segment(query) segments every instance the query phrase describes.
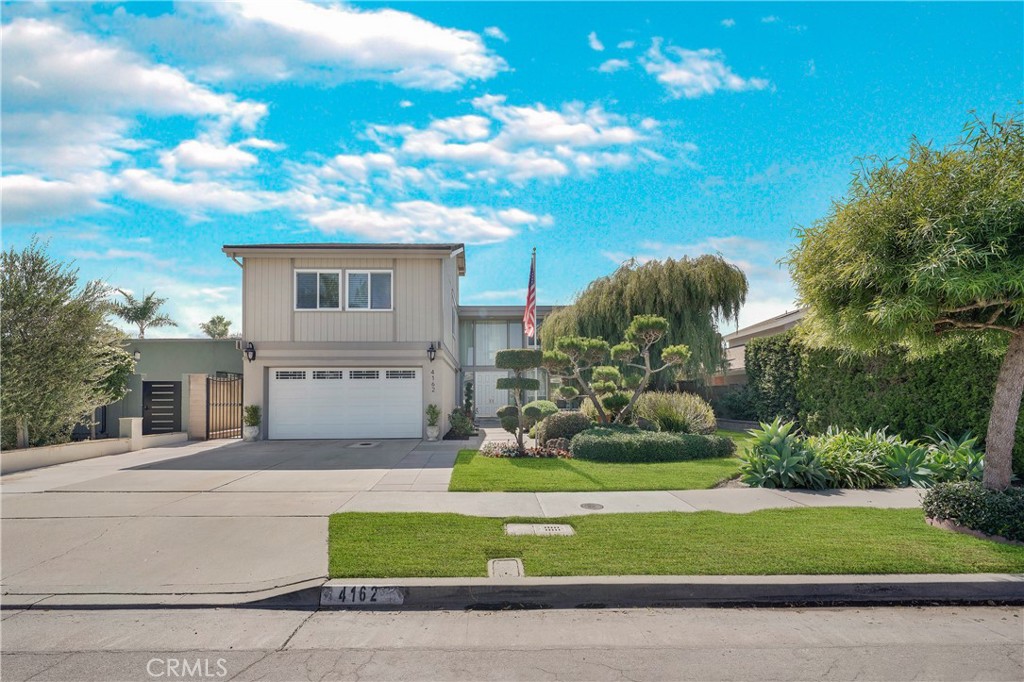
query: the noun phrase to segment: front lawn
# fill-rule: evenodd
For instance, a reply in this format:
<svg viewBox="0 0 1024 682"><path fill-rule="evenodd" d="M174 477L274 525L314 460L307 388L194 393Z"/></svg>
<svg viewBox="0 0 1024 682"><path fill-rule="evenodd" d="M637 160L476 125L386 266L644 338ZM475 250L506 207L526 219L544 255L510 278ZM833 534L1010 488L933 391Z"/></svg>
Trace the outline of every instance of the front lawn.
<svg viewBox="0 0 1024 682"><path fill-rule="evenodd" d="M501 519L425 513L341 513L329 517L329 573L332 578L373 577L434 577L485 576L488 558L522 557L527 576L602 575L729 575L1024 572L1024 547L1004 545L926 526L920 509L801 508L766 510L745 514L711 512L681 513L603 514L556 519ZM570 537L504 536L502 524L512 520L521 522L570 523L578 535Z"/></svg>
<svg viewBox="0 0 1024 682"><path fill-rule="evenodd" d="M501 458L485 457L472 450L464 450L459 453L450 482L449 491L458 492L568 492L706 489L738 475L740 461L736 458L724 458L675 462L641 463L609 463L567 459L545 458ZM737 454L741 453L748 436L738 432L719 430L716 435L728 437L737 443Z"/></svg>

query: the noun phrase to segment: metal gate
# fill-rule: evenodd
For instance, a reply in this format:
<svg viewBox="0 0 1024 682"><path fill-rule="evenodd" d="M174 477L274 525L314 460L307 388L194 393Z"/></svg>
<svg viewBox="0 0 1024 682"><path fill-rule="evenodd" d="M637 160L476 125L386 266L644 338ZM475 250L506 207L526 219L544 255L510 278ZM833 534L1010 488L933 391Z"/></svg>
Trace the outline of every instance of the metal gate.
<svg viewBox="0 0 1024 682"><path fill-rule="evenodd" d="M181 382L155 382L143 382L143 435L168 433L181 431Z"/></svg>
<svg viewBox="0 0 1024 682"><path fill-rule="evenodd" d="M241 438L242 432L243 382L242 378L223 378L207 377L207 412L206 416L207 432L207 439L236 438Z"/></svg>

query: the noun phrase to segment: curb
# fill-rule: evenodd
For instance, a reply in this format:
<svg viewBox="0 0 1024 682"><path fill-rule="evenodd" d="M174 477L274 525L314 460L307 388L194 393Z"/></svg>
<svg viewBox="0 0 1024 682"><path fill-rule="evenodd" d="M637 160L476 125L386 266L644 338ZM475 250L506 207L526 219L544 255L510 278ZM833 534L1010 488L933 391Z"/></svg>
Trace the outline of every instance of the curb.
<svg viewBox="0 0 1024 682"><path fill-rule="evenodd" d="M1024 574L929 574L919 575L747 576L617 576L490 579L484 578L394 579L386 580L348 579L327 581L320 590L320 607L324 609L450 610L528 608L584 608L827 605L897 605L998 603L1024 606Z"/></svg>

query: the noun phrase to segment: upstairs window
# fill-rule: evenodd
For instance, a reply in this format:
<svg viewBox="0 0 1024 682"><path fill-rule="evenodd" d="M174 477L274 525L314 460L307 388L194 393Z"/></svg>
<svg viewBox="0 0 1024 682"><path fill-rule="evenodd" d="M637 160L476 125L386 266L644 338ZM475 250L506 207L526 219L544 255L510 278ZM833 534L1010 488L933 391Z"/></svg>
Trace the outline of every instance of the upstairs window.
<svg viewBox="0 0 1024 682"><path fill-rule="evenodd" d="M389 311L393 309L392 290L392 271L347 271L347 310Z"/></svg>
<svg viewBox="0 0 1024 682"><path fill-rule="evenodd" d="M315 310L319 309L336 310L340 309L340 271L295 271L295 309L300 310Z"/></svg>

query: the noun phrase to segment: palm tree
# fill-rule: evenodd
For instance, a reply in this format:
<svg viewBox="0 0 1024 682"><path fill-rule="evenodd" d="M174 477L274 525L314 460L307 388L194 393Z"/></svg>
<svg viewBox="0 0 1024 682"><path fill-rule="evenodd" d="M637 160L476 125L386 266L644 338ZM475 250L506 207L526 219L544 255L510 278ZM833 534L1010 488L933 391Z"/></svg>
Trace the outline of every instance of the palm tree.
<svg viewBox="0 0 1024 682"><path fill-rule="evenodd" d="M143 293L143 298L137 299L132 294L120 289L116 290L126 299L122 302L117 300L111 304L114 314L130 324L138 325L139 331L138 339L144 338L146 327L178 326L176 322L168 316L159 312L160 307L166 302L166 298L157 298L154 291L149 294Z"/></svg>

